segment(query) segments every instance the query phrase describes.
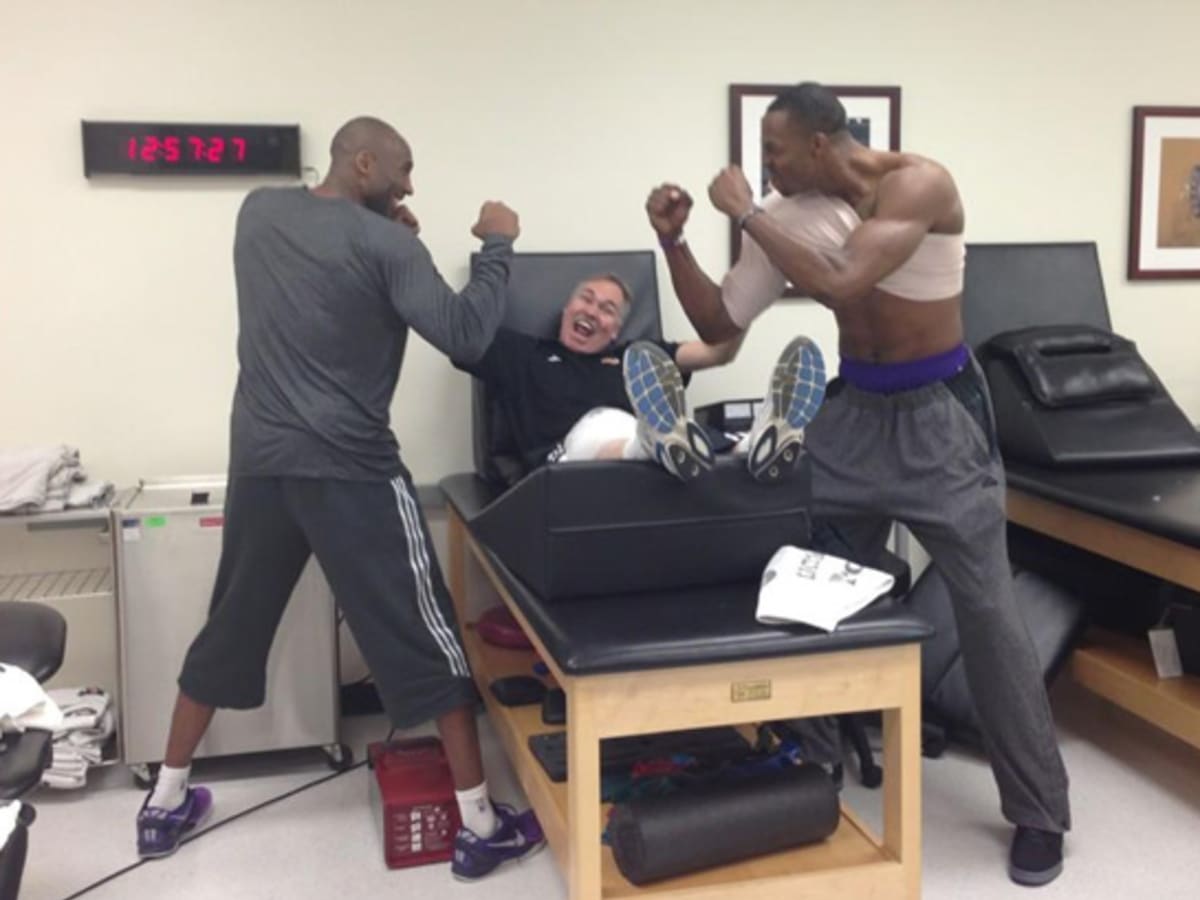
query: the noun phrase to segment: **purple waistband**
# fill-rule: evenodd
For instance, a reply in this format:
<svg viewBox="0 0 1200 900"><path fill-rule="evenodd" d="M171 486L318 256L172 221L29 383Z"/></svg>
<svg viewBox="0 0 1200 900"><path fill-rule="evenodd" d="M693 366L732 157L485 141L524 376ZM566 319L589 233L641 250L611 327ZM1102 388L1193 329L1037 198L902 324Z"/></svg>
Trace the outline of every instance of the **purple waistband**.
<svg viewBox="0 0 1200 900"><path fill-rule="evenodd" d="M963 369L970 358L968 348L961 344L952 349L933 356L903 362L879 364L844 358L840 361L839 374L847 383L867 392L888 394L911 390L949 378Z"/></svg>

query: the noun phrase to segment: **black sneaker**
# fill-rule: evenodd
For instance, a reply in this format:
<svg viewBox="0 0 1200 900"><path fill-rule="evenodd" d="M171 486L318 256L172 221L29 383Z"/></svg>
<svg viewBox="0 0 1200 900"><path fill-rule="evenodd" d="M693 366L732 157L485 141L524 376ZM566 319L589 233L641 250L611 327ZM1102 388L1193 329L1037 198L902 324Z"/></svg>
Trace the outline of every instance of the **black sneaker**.
<svg viewBox="0 0 1200 900"><path fill-rule="evenodd" d="M1019 884L1029 886L1042 886L1053 880L1061 873L1063 866L1063 834L1024 826L1017 826L1010 851L1009 870L1010 879Z"/></svg>

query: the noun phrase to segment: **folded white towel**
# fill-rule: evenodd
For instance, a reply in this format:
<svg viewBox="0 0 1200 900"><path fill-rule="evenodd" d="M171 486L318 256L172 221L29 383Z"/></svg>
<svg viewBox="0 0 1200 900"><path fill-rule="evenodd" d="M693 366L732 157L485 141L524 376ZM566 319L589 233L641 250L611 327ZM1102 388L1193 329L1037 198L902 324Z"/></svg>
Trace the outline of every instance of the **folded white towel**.
<svg viewBox="0 0 1200 900"><path fill-rule="evenodd" d="M87 477L86 473L78 461L78 454L76 451L74 456L65 458L60 468L49 476L47 483L47 491L56 495L67 493L75 483L85 481Z"/></svg>
<svg viewBox="0 0 1200 900"><path fill-rule="evenodd" d="M71 748L61 744L54 744L52 752L52 761L49 768L61 773L76 774L84 774L89 766L89 760L87 756L75 748Z"/></svg>
<svg viewBox="0 0 1200 900"><path fill-rule="evenodd" d="M65 500L66 508L78 508L104 506L111 500L114 492L114 485L110 482L93 480L78 482L71 486Z"/></svg>
<svg viewBox="0 0 1200 900"><path fill-rule="evenodd" d="M63 715L60 709L50 698L33 677L13 664L0 663L0 732L24 732L28 727L53 731L62 727Z"/></svg>
<svg viewBox="0 0 1200 900"><path fill-rule="evenodd" d="M112 710L108 709L103 715L95 727L71 730L62 734L61 740L71 746L81 748L101 747L105 744L115 731L115 721ZM60 740L58 734L54 737L56 742Z"/></svg>
<svg viewBox="0 0 1200 900"><path fill-rule="evenodd" d="M79 454L77 449L63 445L48 446L0 451L0 513L16 513L32 511L41 507L45 502L53 480L55 488L62 489L70 484L79 465Z"/></svg>
<svg viewBox="0 0 1200 900"><path fill-rule="evenodd" d="M88 768L103 763L105 746L115 730L115 718L110 696L103 689L94 687L70 687L51 690L49 695L63 711L63 725L54 735L52 764L43 777L43 784L58 789L72 789L84 786Z"/></svg>
<svg viewBox="0 0 1200 900"><path fill-rule="evenodd" d="M831 632L844 619L863 608L892 588L894 577L890 574L862 566L837 557L815 551L785 545L774 554L765 569L759 594L756 617L762 624L808 624Z"/></svg>
<svg viewBox="0 0 1200 900"><path fill-rule="evenodd" d="M54 689L48 692L49 698L55 702L62 712L64 722L56 731L55 740L71 731L83 729L93 729L100 725L101 721L111 705L111 698L103 689L95 687L69 687Z"/></svg>
<svg viewBox="0 0 1200 900"><path fill-rule="evenodd" d="M77 789L86 786L86 767L81 771L64 771L49 769L43 772L41 783L45 786L60 790Z"/></svg>

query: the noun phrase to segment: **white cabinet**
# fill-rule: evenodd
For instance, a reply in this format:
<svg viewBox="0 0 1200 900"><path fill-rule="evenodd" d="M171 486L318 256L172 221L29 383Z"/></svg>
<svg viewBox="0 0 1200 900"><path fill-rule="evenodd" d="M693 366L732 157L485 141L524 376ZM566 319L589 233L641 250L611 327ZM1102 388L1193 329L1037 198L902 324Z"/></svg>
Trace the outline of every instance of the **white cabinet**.
<svg viewBox="0 0 1200 900"><path fill-rule="evenodd" d="M188 648L206 620L221 551L224 528L225 478L215 477L148 480L118 502L113 514L117 525L118 619L121 637L121 734L125 762L135 767L160 760L164 750L181 667ZM348 751L338 743L338 684L335 610L333 596L314 558L310 560L283 615L268 661L265 704L253 710L219 710L195 755L203 757L314 746L324 747L335 767L346 763Z"/></svg>
<svg viewBox="0 0 1200 900"><path fill-rule="evenodd" d="M0 601L37 601L58 610L68 622L64 660L60 669L45 687L101 686L114 699L119 696L118 640L113 548L110 511L106 508L0 517ZM115 741L106 756L117 756Z"/></svg>

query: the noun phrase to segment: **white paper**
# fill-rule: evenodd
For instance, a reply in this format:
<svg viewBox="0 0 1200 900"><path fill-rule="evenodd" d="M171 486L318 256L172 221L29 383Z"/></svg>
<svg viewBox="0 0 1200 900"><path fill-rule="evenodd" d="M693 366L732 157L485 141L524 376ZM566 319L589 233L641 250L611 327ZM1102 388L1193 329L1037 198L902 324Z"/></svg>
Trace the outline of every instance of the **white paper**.
<svg viewBox="0 0 1200 900"><path fill-rule="evenodd" d="M841 621L859 611L890 590L894 582L893 575L813 550L784 545L774 554L764 571L755 618L762 624L806 624L832 632Z"/></svg>
<svg viewBox="0 0 1200 900"><path fill-rule="evenodd" d="M1182 665L1174 630L1170 628L1149 629L1148 634L1157 675L1161 679L1181 677L1183 673Z"/></svg>

